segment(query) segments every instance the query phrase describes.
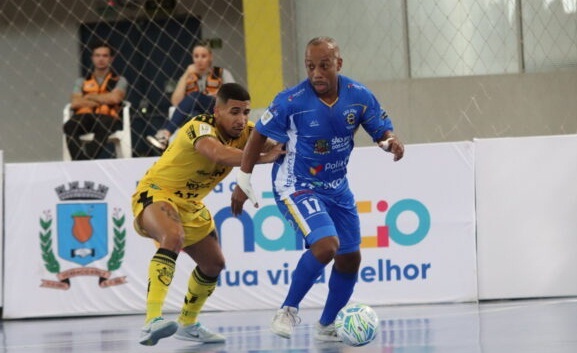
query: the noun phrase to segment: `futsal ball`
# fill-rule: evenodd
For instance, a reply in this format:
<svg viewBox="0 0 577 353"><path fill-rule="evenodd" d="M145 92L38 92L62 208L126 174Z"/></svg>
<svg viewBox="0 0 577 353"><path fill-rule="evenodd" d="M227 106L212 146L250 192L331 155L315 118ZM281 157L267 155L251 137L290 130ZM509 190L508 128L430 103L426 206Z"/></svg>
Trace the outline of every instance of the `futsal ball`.
<svg viewBox="0 0 577 353"><path fill-rule="evenodd" d="M379 326L379 320L377 315L373 309L368 305L357 303L352 304L348 304L339 311L335 320L335 327L338 337L346 344L352 346L363 346L375 339Z"/></svg>

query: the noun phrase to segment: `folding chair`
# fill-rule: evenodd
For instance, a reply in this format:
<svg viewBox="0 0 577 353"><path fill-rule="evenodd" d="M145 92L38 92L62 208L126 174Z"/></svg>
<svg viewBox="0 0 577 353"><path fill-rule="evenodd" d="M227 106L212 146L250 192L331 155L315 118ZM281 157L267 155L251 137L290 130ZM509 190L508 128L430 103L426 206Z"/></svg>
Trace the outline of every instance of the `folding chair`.
<svg viewBox="0 0 577 353"><path fill-rule="evenodd" d="M110 135L108 141L114 143L117 158L132 158L131 128L130 121L130 109L131 103L125 100L122 105L122 129L116 131ZM70 161L71 159L70 153L67 146L65 134L63 137L63 160ZM73 113L70 107L70 103L65 106L63 113L63 121L64 123L69 120ZM92 141L94 137L94 133L87 133L79 137L82 142L87 142Z"/></svg>

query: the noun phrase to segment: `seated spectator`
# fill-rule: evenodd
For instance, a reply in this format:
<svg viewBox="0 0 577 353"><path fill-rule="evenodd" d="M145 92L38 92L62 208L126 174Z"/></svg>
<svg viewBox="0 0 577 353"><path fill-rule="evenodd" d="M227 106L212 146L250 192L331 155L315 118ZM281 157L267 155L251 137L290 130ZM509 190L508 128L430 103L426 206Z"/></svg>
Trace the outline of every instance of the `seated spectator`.
<svg viewBox="0 0 577 353"><path fill-rule="evenodd" d="M205 113L212 114L215 102L215 96L220 87L225 83L235 83L234 79L231 73L226 69L221 67L213 66L213 60L212 51L208 43L202 42L194 46L192 52L192 57L193 63L188 66L186 70L180 78L171 97L171 104L176 108L172 117L167 120L154 136L147 136L147 140L154 146L162 150L167 147L169 139L175 130L179 128L191 118L197 115Z"/></svg>
<svg viewBox="0 0 577 353"><path fill-rule="evenodd" d="M71 101L71 108L75 114L64 124L63 129L66 136L66 141L72 160L85 160L98 158L103 149L108 149L107 140L113 132L122 128L122 120L119 116L121 105L126 94L127 82L123 76L119 76L111 67L114 54L113 50L107 43L99 42L91 46L92 55L93 71L83 78L78 78L74 86ZM79 137L87 133L94 133L94 139L89 142L82 142ZM108 151L112 156L115 151Z"/></svg>

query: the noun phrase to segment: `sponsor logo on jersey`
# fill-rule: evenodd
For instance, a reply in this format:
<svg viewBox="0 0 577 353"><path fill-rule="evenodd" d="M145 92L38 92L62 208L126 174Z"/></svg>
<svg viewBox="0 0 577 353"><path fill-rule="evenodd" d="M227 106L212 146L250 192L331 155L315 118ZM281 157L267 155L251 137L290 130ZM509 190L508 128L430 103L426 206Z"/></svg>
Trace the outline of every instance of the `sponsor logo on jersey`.
<svg viewBox="0 0 577 353"><path fill-rule="evenodd" d="M325 164L324 169L324 170L329 171L337 172L346 169L348 163L348 159L344 159L346 160L340 160L333 162L329 162Z"/></svg>
<svg viewBox="0 0 577 353"><path fill-rule="evenodd" d="M186 132L187 136L191 141L195 139L196 137L196 131L195 133L194 128L191 124L187 129Z"/></svg>
<svg viewBox="0 0 577 353"><path fill-rule="evenodd" d="M188 180L186 184L187 189L190 190L197 190L206 188L210 187L211 184L209 183L205 183L199 182L192 180Z"/></svg>
<svg viewBox="0 0 577 353"><path fill-rule="evenodd" d="M298 91L293 94L289 95L288 100L290 102L294 100L296 98L303 94L305 90L303 87L302 89Z"/></svg>
<svg viewBox="0 0 577 353"><path fill-rule="evenodd" d="M332 150L338 151L339 152L347 150L351 148L352 148L352 144L353 138L352 136L348 136L340 137L337 136L331 139L331 144Z"/></svg>
<svg viewBox="0 0 577 353"><path fill-rule="evenodd" d="M317 166L309 168L309 173L314 176L315 175L316 175L323 170L323 165L317 165Z"/></svg>

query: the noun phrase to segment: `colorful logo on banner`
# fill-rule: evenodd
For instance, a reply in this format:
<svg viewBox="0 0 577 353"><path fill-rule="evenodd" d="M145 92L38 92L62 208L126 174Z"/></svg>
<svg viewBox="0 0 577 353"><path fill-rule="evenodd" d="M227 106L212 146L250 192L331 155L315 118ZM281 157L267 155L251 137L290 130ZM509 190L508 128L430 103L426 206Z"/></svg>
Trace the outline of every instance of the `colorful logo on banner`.
<svg viewBox="0 0 577 353"><path fill-rule="evenodd" d="M399 245L406 246L414 246L421 242L427 235L430 229L431 221L430 213L423 203L414 199L402 199L393 204L389 208L389 204L383 200L376 202L376 209L378 212L385 213L384 221L383 225L377 226L376 231L377 235L363 236L361 247L366 248L385 247L389 247L391 240ZM398 225L398 221L401 215L409 213L416 217L418 225L412 232L403 232ZM357 201L357 208L360 215L374 212L372 201Z"/></svg>
<svg viewBox="0 0 577 353"><path fill-rule="evenodd" d="M421 242L427 235L430 229L431 223L430 213L425 205L416 199L402 199L390 205L385 201L372 202L363 200L357 202L357 208L360 215L375 212L374 204L377 212L385 213L382 225L377 226L375 234L368 235L362 234L361 248L368 248L389 247L391 240L395 243L402 246L414 246ZM296 236L292 228L281 214L275 203L258 208L254 215L250 216L246 211L236 218L240 220L243 233L244 252L254 252L257 244L261 249L268 251L295 250L302 250L304 246L302 239ZM273 217L283 223L282 234L270 237L265 234L265 222ZM418 225L412 232L404 232L398 224L401 216L406 214L411 214L416 218ZM231 214L230 207L226 207L217 212L214 217L219 233L222 225L225 221L235 217ZM271 192L264 192L262 198L269 199L273 197Z"/></svg>
<svg viewBox="0 0 577 353"><path fill-rule="evenodd" d="M113 278L111 273L121 267L124 256L126 232L125 227L125 216L120 208L114 208L111 217L113 250L109 257L109 226L108 204L104 202L109 188L100 184L95 189L95 183L86 180L81 187L79 182L70 182L68 186L62 185L54 189L61 203L56 204L56 218L52 217L52 209L44 210L40 220L40 246L45 267L48 272L56 274L57 280L42 280L41 287L66 290L71 286L70 279L79 276L93 276L98 277L98 285L103 288L126 283L126 276ZM57 244L56 250L59 258L79 266L63 270L54 252L54 244ZM87 266L96 261L108 257L106 269ZM56 233L53 233L53 225L56 219Z"/></svg>

